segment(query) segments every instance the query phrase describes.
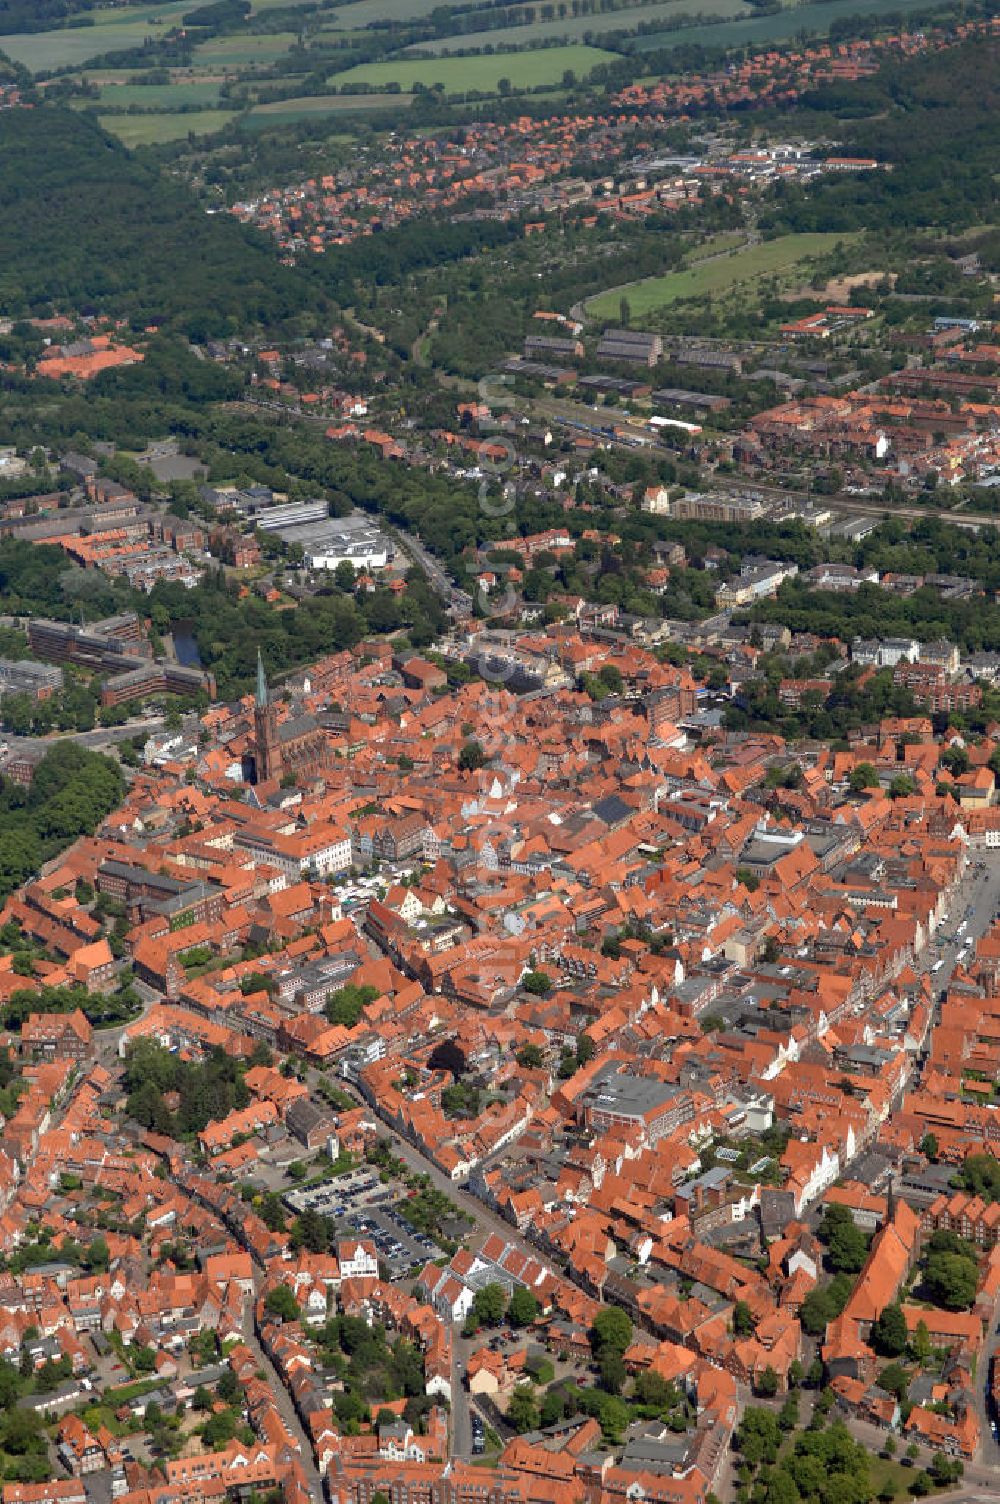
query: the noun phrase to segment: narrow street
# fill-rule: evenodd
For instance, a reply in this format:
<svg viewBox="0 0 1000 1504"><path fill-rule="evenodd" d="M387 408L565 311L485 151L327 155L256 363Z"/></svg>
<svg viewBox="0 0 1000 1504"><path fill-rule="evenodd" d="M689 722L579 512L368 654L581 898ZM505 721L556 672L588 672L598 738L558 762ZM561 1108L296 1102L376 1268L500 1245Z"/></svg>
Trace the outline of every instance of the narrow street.
<svg viewBox="0 0 1000 1504"><path fill-rule="evenodd" d="M454 1328L453 1333L452 1362L451 1439L451 1453L455 1456L467 1461L472 1456L472 1435L470 1401L464 1380L468 1355L475 1346L460 1336L460 1328Z"/></svg>
<svg viewBox="0 0 1000 1504"><path fill-rule="evenodd" d="M302 1425L289 1393L277 1370L259 1341L254 1328L254 1304L259 1294L262 1275L255 1269L255 1296L246 1300L244 1307L243 1330L246 1343L253 1353L273 1393L278 1410L298 1443L303 1469L311 1496L316 1504L320 1504L324 1497L321 1476L315 1464L311 1441Z"/></svg>

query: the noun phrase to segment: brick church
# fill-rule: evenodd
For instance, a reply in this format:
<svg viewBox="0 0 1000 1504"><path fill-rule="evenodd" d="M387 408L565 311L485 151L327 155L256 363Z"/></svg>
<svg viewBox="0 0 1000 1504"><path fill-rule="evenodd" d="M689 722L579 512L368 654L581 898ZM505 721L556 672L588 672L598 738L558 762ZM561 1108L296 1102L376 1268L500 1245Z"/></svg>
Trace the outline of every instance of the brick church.
<svg viewBox="0 0 1000 1504"><path fill-rule="evenodd" d="M322 725L310 715L302 711L279 721L278 707L269 690L261 656L258 650L257 683L254 708L254 730L252 748L244 760L244 776L247 782L258 784L273 781L279 782L288 775L306 781L323 773L331 766L333 758L330 741Z"/></svg>

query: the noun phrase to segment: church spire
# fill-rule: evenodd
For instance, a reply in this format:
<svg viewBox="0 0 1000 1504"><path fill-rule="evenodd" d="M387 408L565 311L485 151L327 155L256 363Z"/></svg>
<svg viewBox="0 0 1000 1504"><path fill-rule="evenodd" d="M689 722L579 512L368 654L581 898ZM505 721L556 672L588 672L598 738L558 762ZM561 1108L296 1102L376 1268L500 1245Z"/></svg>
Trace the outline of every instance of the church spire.
<svg viewBox="0 0 1000 1504"><path fill-rule="evenodd" d="M260 709L265 709L268 704L268 688L260 648L258 646L257 669L256 705Z"/></svg>

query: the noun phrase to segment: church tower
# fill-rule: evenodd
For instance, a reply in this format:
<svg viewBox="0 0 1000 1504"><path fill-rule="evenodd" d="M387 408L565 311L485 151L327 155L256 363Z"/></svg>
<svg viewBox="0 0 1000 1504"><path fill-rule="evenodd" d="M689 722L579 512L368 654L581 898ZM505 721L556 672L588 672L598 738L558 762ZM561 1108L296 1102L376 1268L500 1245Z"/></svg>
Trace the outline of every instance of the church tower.
<svg viewBox="0 0 1000 1504"><path fill-rule="evenodd" d="M276 706L271 702L260 650L258 648L257 681L254 712L256 783L281 778L281 747L279 739Z"/></svg>

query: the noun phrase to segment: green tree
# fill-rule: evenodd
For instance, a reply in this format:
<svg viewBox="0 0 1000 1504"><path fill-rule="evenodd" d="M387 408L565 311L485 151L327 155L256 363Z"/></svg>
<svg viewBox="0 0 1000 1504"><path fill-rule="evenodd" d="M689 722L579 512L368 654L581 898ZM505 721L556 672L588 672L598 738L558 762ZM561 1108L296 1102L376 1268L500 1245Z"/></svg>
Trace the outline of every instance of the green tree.
<svg viewBox="0 0 1000 1504"><path fill-rule="evenodd" d="M507 1411L507 1420L514 1430L521 1434L537 1429L539 1422L539 1410L534 1391L530 1384L520 1384L513 1390Z"/></svg>
<svg viewBox="0 0 1000 1504"><path fill-rule="evenodd" d="M598 1361L608 1352L614 1352L620 1355L624 1354L632 1340L633 1328L631 1320L625 1312L614 1306L605 1306L595 1317L589 1335L592 1350Z"/></svg>
<svg viewBox="0 0 1000 1504"><path fill-rule="evenodd" d="M478 1324L489 1326L500 1326L506 1312L507 1302L503 1286L495 1282L490 1282L477 1291L474 1298L472 1310L473 1315Z"/></svg>
<svg viewBox="0 0 1000 1504"><path fill-rule="evenodd" d="M300 1309L291 1288L283 1284L275 1287L269 1291L265 1299L265 1309L271 1314L278 1317L284 1322L293 1322L299 1319Z"/></svg>
<svg viewBox="0 0 1000 1504"><path fill-rule="evenodd" d="M928 1256L925 1268L925 1284L932 1299L947 1310L956 1311L969 1308L975 1299L978 1283L978 1271L975 1261L956 1253L932 1253Z"/></svg>
<svg viewBox="0 0 1000 1504"><path fill-rule="evenodd" d="M917 1322L911 1342L911 1348L914 1359L921 1365L926 1364L931 1357L932 1347L928 1328L926 1323L922 1318Z"/></svg>
<svg viewBox="0 0 1000 1504"><path fill-rule="evenodd" d="M906 1322L899 1302L893 1302L882 1310L873 1327L871 1337L871 1344L879 1355L887 1357L897 1357L905 1351L908 1337Z"/></svg>
<svg viewBox="0 0 1000 1504"><path fill-rule="evenodd" d="M827 1259L830 1266L836 1273L858 1273L863 1266L868 1253L868 1239L856 1226L850 1213L845 1207L835 1204L826 1206L824 1217L819 1230L819 1236L828 1249Z"/></svg>
<svg viewBox="0 0 1000 1504"><path fill-rule="evenodd" d="M608 1392L615 1395L620 1394L627 1376L624 1360L620 1353L611 1348L603 1352L599 1360L599 1371L601 1386Z"/></svg>
<svg viewBox="0 0 1000 1504"><path fill-rule="evenodd" d="M754 1329L754 1323L751 1308L745 1300L738 1300L735 1304L733 1312L733 1332L738 1337L746 1337L751 1335Z"/></svg>
<svg viewBox="0 0 1000 1504"><path fill-rule="evenodd" d="M477 740L469 739L463 745L459 753L458 766L461 771L478 771L487 763L487 756L482 746Z"/></svg>
<svg viewBox="0 0 1000 1504"><path fill-rule="evenodd" d="M881 1387L901 1401L906 1397L910 1377L906 1369L900 1363L893 1363L884 1368L879 1377L879 1383Z"/></svg>
<svg viewBox="0 0 1000 1504"><path fill-rule="evenodd" d="M634 1385L634 1398L639 1404L662 1411L676 1404L677 1395L673 1386L659 1374L651 1369L637 1374Z"/></svg>
<svg viewBox="0 0 1000 1504"><path fill-rule="evenodd" d="M522 980L521 985L525 991L541 996L545 996L552 990L553 984L551 977L542 971L532 970Z"/></svg>
<svg viewBox="0 0 1000 1504"><path fill-rule="evenodd" d="M787 1396L783 1403L779 1412L779 1425L783 1431L790 1431L796 1428L799 1422L799 1406L797 1396L793 1393Z"/></svg>
<svg viewBox="0 0 1000 1504"><path fill-rule="evenodd" d="M871 763L861 762L853 768L849 776L849 787L853 793L860 793L868 789L878 787L879 779L877 771Z"/></svg>
<svg viewBox="0 0 1000 1504"><path fill-rule="evenodd" d="M539 1312L538 1302L534 1295L525 1286L516 1286L512 1292L508 1306L507 1315L512 1326L519 1328L529 1326L537 1319Z"/></svg>

